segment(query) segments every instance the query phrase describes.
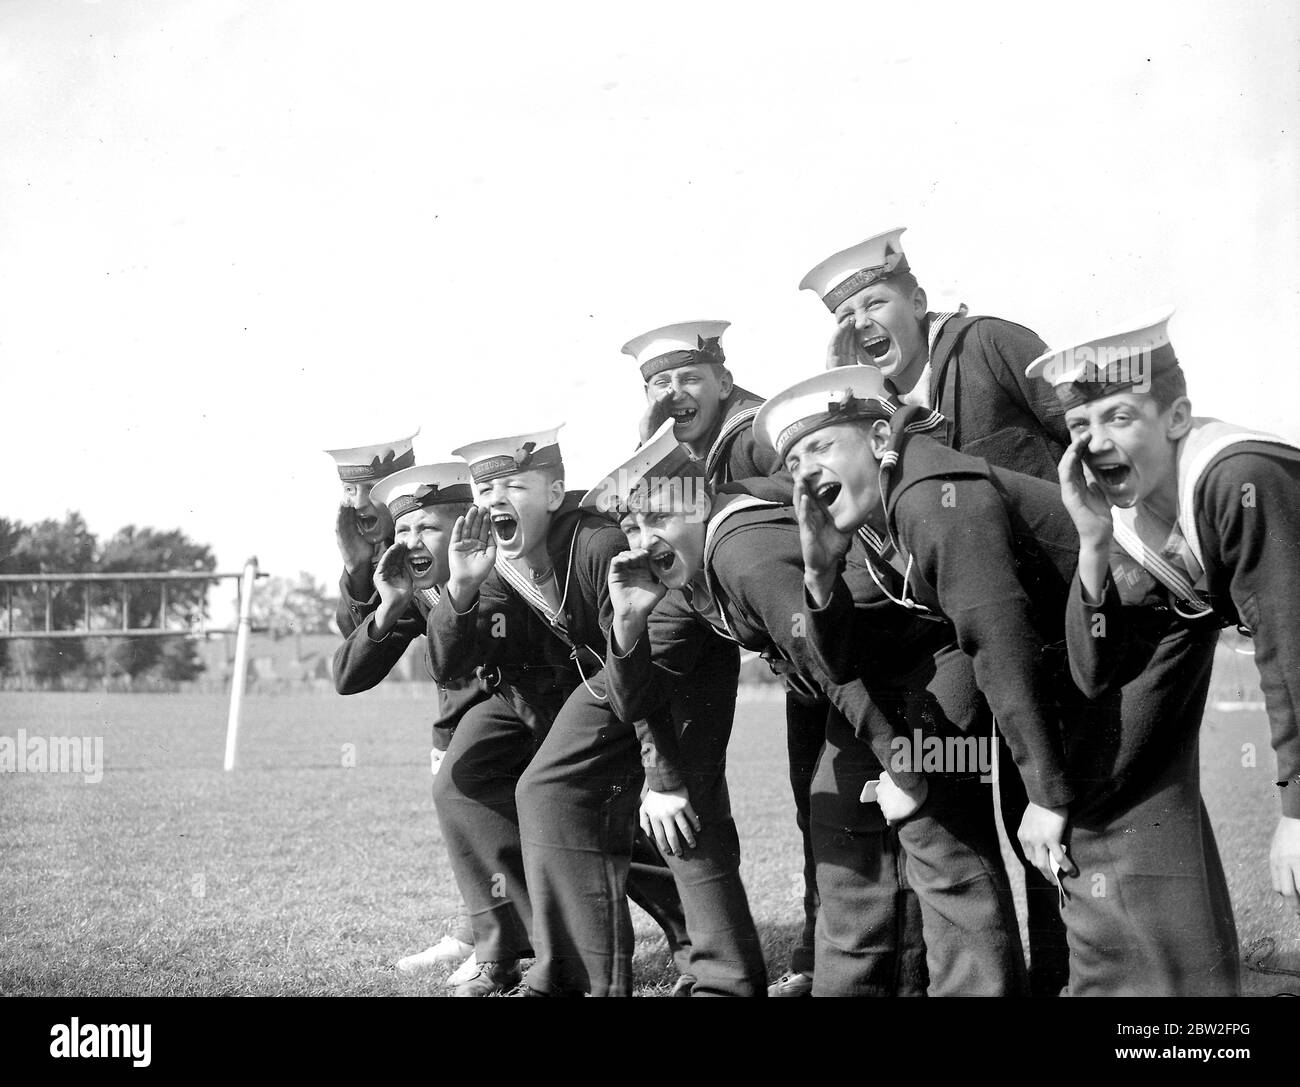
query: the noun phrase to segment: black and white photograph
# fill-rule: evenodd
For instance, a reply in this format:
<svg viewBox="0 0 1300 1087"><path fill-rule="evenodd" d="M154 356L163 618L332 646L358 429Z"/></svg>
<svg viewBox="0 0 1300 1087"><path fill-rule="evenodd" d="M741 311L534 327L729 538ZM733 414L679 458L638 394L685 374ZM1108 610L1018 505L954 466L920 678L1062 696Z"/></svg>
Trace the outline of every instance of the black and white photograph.
<svg viewBox="0 0 1300 1087"><path fill-rule="evenodd" d="M520 1072L543 1053L515 1029L569 1030L575 1059L624 1021L392 998L1020 998L872 1005L875 1040L952 1060L1001 1030L1009 1053L1109 1067L1253 1066L1291 1053L1282 998L1300 996L1300 100L1300 9L1284 0L1036 4L825 0L808 4L234 0L1 0L0 12L0 451L13 470L0 505L0 991L20 1053L38 1069L195 1071L211 1046L235 1069L283 1015L325 1034L403 1024L368 1057L431 1073L497 1037ZM727 1035L806 1071L853 1035L770 1008L766 1041L748 1017ZM665 1005L655 1032L725 1029Z"/></svg>

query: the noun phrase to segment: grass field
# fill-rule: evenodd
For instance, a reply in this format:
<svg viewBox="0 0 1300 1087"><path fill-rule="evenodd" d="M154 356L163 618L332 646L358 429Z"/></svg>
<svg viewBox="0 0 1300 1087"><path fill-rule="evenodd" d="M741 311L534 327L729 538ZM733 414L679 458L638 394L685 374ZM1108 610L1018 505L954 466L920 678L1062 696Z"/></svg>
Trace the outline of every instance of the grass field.
<svg viewBox="0 0 1300 1087"><path fill-rule="evenodd" d="M103 736L103 780L92 785L76 774L0 773L0 993L58 995L414 995L440 992L445 971L410 977L393 969L394 960L434 942L453 920L458 901L432 812L423 703L380 691L346 699L324 693L247 699L237 771L221 771L226 701L218 695L0 694L0 736ZM1266 935L1277 942L1276 964L1300 970L1300 921L1283 916L1268 885L1266 851L1276 816L1266 721L1259 711L1212 712L1203 729L1205 790L1231 884L1243 946ZM743 703L732 745L730 780L744 849L744 876L773 977L783 970L800 918L799 847L785 775L781 703ZM663 992L674 974L656 928L636 913L638 990L647 995ZM1246 972L1247 991L1261 995L1300 988L1297 978ZM1260 768L1242 767L1242 743L1257 745Z"/></svg>

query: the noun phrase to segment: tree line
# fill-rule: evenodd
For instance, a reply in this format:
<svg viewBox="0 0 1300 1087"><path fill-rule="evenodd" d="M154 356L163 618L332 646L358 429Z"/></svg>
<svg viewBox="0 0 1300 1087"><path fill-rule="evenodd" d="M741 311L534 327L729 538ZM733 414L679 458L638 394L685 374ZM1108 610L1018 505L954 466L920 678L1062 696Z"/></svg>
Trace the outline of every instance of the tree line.
<svg viewBox="0 0 1300 1087"><path fill-rule="evenodd" d="M197 678L204 669L193 637L93 636L94 631L130 628L157 628L163 624L164 591L158 583L131 582L124 598L120 583L71 583L45 585L11 584L0 589L0 632L44 631L48 611L51 630L93 634L89 637L0 638L0 687L23 689L171 689ZM0 574L213 572L217 561L209 545L194 541L182 531L127 525L102 542L90 531L79 512L68 512L64 518L28 523L0 517ZM255 627L275 635L333 631L334 600L305 572L294 579L272 578L259 581L252 610ZM208 582L169 581L165 589L166 628L197 633L208 618Z"/></svg>

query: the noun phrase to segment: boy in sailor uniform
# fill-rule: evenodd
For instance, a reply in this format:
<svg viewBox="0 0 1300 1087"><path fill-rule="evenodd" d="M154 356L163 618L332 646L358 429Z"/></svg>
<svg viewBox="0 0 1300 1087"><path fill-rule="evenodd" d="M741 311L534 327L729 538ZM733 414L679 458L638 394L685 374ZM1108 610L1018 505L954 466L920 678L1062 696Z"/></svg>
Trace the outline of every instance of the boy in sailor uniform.
<svg viewBox="0 0 1300 1087"><path fill-rule="evenodd" d="M691 973L696 977L693 996L765 996L767 989L766 971L759 938L739 873L740 847L726 783L726 754L733 723L740 665L738 647L715 636L679 597L661 601L653 613L656 665L668 679L654 690L609 691L611 707L622 721L639 723L646 783L640 810L641 829L653 835L667 858L680 890L692 943ZM668 458L699 473L702 468L675 439L672 421L666 421L652 440L637 450L614 478L607 478L583 498L583 506L619 515L624 528L635 532L635 521L623 503L620 476ZM649 718L663 724L647 736ZM611 593L617 589L617 579L611 579Z"/></svg>
<svg viewBox="0 0 1300 1087"><path fill-rule="evenodd" d="M901 245L902 227L875 236L826 258L805 275L799 286L819 294L838 325L827 350L827 369L862 364L878 367L902 403L938 410L944 417L944 426L933 434L957 451L985 459L990 464L1056 483L1056 466L1068 441L1060 408L1041 386L1024 378L1022 369L1045 348L1040 338L1028 328L999 318L968 315L964 304L953 312L932 312ZM1058 890L1023 854L1014 834L1011 843L1023 866L1027 895L1032 988L1034 995L1057 995L1068 981L1068 951L1057 902ZM1017 775L1003 776L998 790L1004 825L1018 826L1029 803ZM999 736L1003 758L1012 758Z"/></svg>
<svg viewBox="0 0 1300 1087"><path fill-rule="evenodd" d="M374 485L371 499L389 511L395 540L383 553L372 574L375 601L335 654L335 684L342 695L371 689L391 671L413 639L425 633L426 617L448 577L447 550L454 522L473 504L469 476L460 462L416 466L396 472ZM478 691L477 684L465 685L466 691Z"/></svg>
<svg viewBox="0 0 1300 1087"><path fill-rule="evenodd" d="M653 329L625 343L621 351L636 360L649 404L640 424L643 444L666 419L672 418L673 436L700 467L703 478L714 488L743 479L749 489L778 502L789 502L790 484L783 467L770 452L757 447L751 426L763 399L736 385L727 366L721 339L730 323L725 321L679 322ZM811 993L817 901L815 870L808 828L809 793L813 771L824 740L828 704L811 688L796 689L798 678L786 672L786 715L790 778L804 854L804 925L786 972L769 987L769 996L802 997ZM713 652L729 652L719 644Z"/></svg>
<svg viewBox="0 0 1300 1087"><path fill-rule="evenodd" d="M820 374L774 396L755 423L761 437L777 446L794 477L811 611L810 638L832 677L852 676L861 650L847 634L855 624L851 592L840 570L856 532L872 537L864 553L870 575L899 607L950 621L1012 753L1030 802L1020 823L1008 828L1046 878L1070 865L1064 846L1068 807L1075 795L1066 768L1063 729L1100 734L1116 726L1117 699L1093 705L1071 683L1064 648L1064 612L1077 558L1076 534L1055 489L1049 483L954 452L925 434L926 412L918 407L897 408L888 398L878 369L853 366ZM991 799L974 783L945 774L920 778L918 790L901 798L891 779L892 767L882 774L878 794L906 803L905 811L922 810L935 789L966 794L966 811L950 810L961 819L984 823L993 835Z"/></svg>
<svg viewBox="0 0 1300 1087"><path fill-rule="evenodd" d="M497 613L523 611L528 658L502 660L500 689L491 702L467 712L453 739L435 795L439 814L476 931L493 932L491 946L479 952L482 994L509 988L520 979L517 960L531 950L537 953L522 995L631 995L632 929L625 897L629 892L668 931L678 965L684 969L690 950L671 874L644 881L655 869L631 868L642 773L637 732L614 716L605 697L602 672L609 611L606 579L609 560L624 547L624 537L611 519L579 508L580 492L566 492L557 430L476 443L454 451L468 464L478 503L452 529L448 587L428 617L430 669L442 683L469 674L491 655Z"/></svg>
<svg viewBox="0 0 1300 1087"><path fill-rule="evenodd" d="M1300 670L1300 624L1295 619L1300 587L1300 449L1278 438L1193 414L1184 377L1168 335L1168 309L1086 342L1043 354L1027 371L1050 385L1064 407L1073 442L1059 466L1062 494L1080 535L1080 559L1068 616L1070 662L1084 690L1123 689L1123 732L1117 744L1082 752L1092 788L1077 802L1071 846L1080 881L1065 880L1071 944L1071 991L1078 994L1229 995L1239 992L1237 937L1216 844L1200 795L1197 733L1206 701L1218 629L1232 623L1252 633L1276 756L1281 812L1269 854L1271 884L1292 911L1300 907L1300 734L1294 685ZM1117 577L1103 559L1118 544L1130 561ZM1101 879L1110 887L1104 898L1089 894L1087 881Z"/></svg>
<svg viewBox="0 0 1300 1087"><path fill-rule="evenodd" d="M413 442L419 431L395 441L326 450L335 462L343 493L336 519L336 542L345 567L340 579L336 622L345 640L379 604L372 572L393 539L393 517L375 491L394 475L414 466ZM449 962L463 963L449 980L457 979L463 969L472 971L473 954L472 933L467 919L460 917L454 929L429 948L398 960L396 967L410 974ZM457 720L467 705L467 690L451 698L443 692L432 726L431 769L436 774ZM373 679L376 684L386 674L391 664ZM335 675L339 682L337 655Z"/></svg>
<svg viewBox="0 0 1300 1087"><path fill-rule="evenodd" d="M928 312L926 294L913 274L900 242L903 227L883 233L828 257L806 274L799 287L816 292L833 316L837 326L828 349L827 368L858 364L878 367L902 402L938 410L946 420L942 437L946 445L998 465L1049 479L1068 441L1059 405L1039 386L1024 377L1024 367L1045 349L1035 332L1012 322L988 316L968 316L964 305L954 312Z"/></svg>
<svg viewBox="0 0 1300 1087"><path fill-rule="evenodd" d="M326 450L334 460L342 488L342 498L336 516L335 538L344 566L340 582L340 609L337 617L345 635L377 604L372 577L374 566L393 540L393 520L385 505L373 501L373 489L378 482L415 464L413 444L418 431L408 437L389 442Z"/></svg>
<svg viewBox="0 0 1300 1087"><path fill-rule="evenodd" d="M611 472L635 521L629 536L634 548L614 561L610 573L614 618L607 664L613 701L620 706L648 704L675 675L654 647L653 619L658 603L670 593L681 596L716 635L751 649L773 651L828 696L848 732L843 744L863 752L862 765L833 764L829 754L839 738L829 732L813 790L813 835L820 900L813 995L920 995L927 988L926 953L919 931L923 923L931 967L928 980L930 993L1005 995L1025 991L1025 971L1009 886L997 860L997 836L966 832L955 837L945 823L924 812L906 824L911 848L934 875L912 894L902 873L904 853L880 806L857 804L873 750L888 759L895 731L919 728L928 720L965 733L986 716L969 665L943 624L918 620L869 587L858 603L879 613L865 628L875 650L868 678L836 683L810 645L799 530L791 509L742 492L713 493L666 459L642 470ZM960 888L964 925L944 915L943 899ZM851 827L839 815L851 802L854 813ZM834 815L818 812L826 804L837 808Z"/></svg>
<svg viewBox="0 0 1300 1087"><path fill-rule="evenodd" d="M692 321L672 324L651 330L625 343L621 350L636 360L644 384L647 408L640 425L640 442L649 442L667 419L672 418L675 437L702 466L704 476L714 485L750 478L767 476L781 470L770 455L756 449L750 425L763 399L737 385L727 367L721 339L730 321Z"/></svg>

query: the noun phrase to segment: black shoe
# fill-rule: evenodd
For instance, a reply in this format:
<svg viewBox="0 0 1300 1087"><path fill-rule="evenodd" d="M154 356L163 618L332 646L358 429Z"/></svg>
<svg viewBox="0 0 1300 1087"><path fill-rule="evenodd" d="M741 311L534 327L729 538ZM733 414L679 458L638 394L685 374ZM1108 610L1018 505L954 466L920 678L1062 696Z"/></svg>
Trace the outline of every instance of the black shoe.
<svg viewBox="0 0 1300 1087"><path fill-rule="evenodd" d="M453 989L452 997L483 997L507 993L521 983L521 973L517 960L509 960L497 963L491 962L480 963L477 973L469 979L459 984Z"/></svg>

